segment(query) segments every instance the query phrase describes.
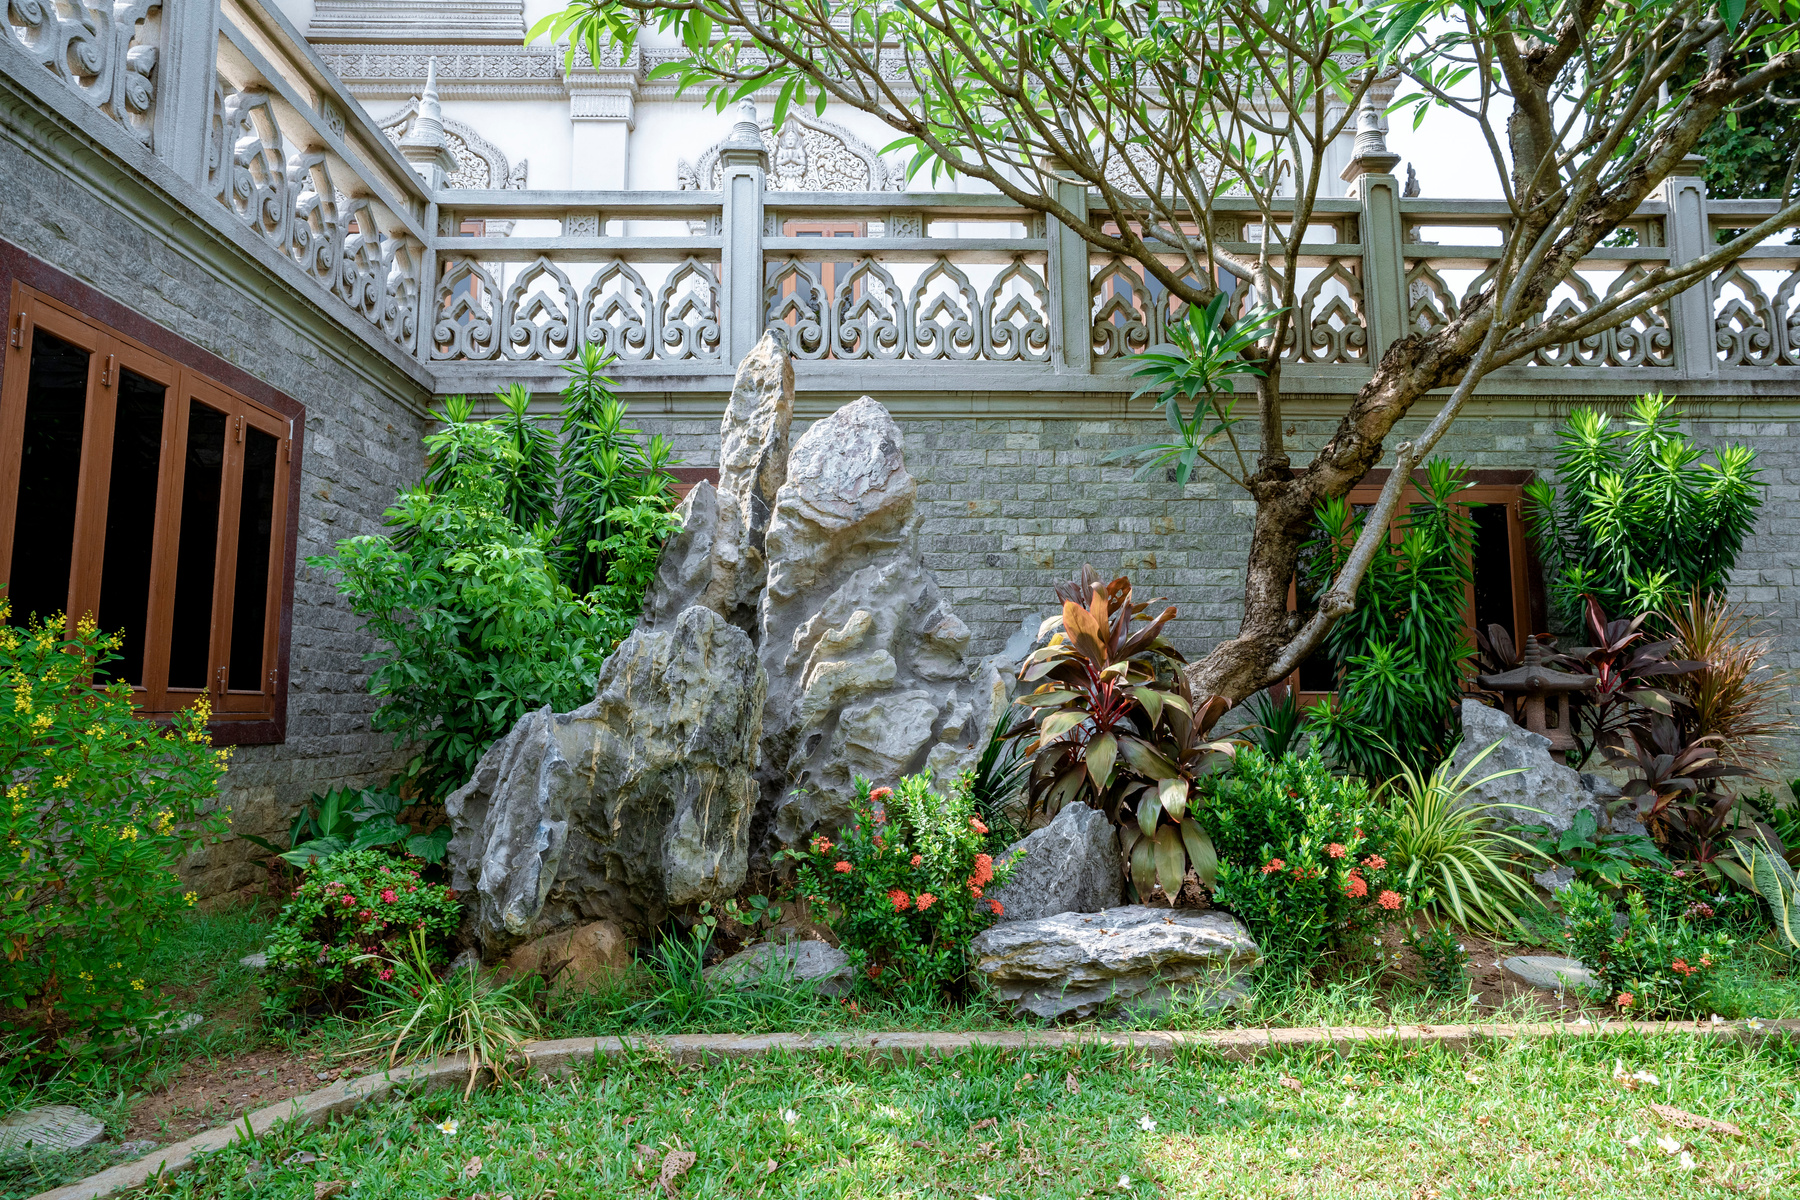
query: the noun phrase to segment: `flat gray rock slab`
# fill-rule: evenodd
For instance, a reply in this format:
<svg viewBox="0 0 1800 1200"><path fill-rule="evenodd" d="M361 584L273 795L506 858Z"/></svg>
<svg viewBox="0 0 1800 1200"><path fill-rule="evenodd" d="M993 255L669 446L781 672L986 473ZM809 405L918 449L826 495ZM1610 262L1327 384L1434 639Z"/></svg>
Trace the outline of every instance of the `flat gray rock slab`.
<svg viewBox="0 0 1800 1200"><path fill-rule="evenodd" d="M769 979L814 982L822 995L838 999L848 994L854 982L848 956L844 951L819 941L805 940L782 943L763 942L750 947L706 969L703 974L709 980L747 986Z"/></svg>
<svg viewBox="0 0 1800 1200"><path fill-rule="evenodd" d="M1065 912L1051 917L999 924L974 937L969 948L973 967L1002 1000L1049 1021L1063 1016L1086 1017L1104 1009L1131 1008L1133 1000L1154 1010L1166 1003L1169 990L1212 992L1214 1003L1232 1003L1238 998L1231 981L1248 973L1261 958L1257 947L1236 917L1219 911L1200 912L1131 905L1094 913Z"/></svg>
<svg viewBox="0 0 1800 1200"><path fill-rule="evenodd" d="M0 1157L16 1155L30 1150L47 1151L72 1151L97 1143L105 1137L105 1124L78 1108L64 1105L52 1105L15 1112L0 1121Z"/></svg>
<svg viewBox="0 0 1800 1200"><path fill-rule="evenodd" d="M258 971L267 969L268 963L267 954L263 952L258 952L242 957L239 961L241 965L251 970Z"/></svg>
<svg viewBox="0 0 1800 1200"><path fill-rule="evenodd" d="M1516 980L1541 989L1559 992L1571 987L1582 988L1596 988L1600 985L1591 971L1577 960L1553 956L1516 956L1504 959L1501 964L1502 970Z"/></svg>

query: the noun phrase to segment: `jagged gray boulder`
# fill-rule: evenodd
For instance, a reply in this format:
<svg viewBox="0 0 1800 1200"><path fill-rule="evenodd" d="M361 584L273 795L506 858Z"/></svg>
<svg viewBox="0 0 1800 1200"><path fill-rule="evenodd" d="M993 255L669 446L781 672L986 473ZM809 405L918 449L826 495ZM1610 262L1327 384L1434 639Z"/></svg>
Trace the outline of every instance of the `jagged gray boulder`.
<svg viewBox="0 0 1800 1200"><path fill-rule="evenodd" d="M741 987L765 981L814 982L821 994L835 999L848 995L854 982L848 955L842 950L815 940L758 943L704 970L703 975L711 981L732 983Z"/></svg>
<svg viewBox="0 0 1800 1200"><path fill-rule="evenodd" d="M986 895L1002 905L1002 922L1030 920L1068 912L1089 913L1117 907L1123 903L1123 874L1117 830L1104 814L1081 802L1066 804L1052 821L1006 849L1006 856L1025 851L1005 886L989 890Z"/></svg>
<svg viewBox="0 0 1800 1200"><path fill-rule="evenodd" d="M694 486L678 511L683 527L665 546L654 582L646 594L641 627L653 629L670 623L685 609L697 604L714 610L756 640L759 602L766 576L765 540L778 493L787 477L795 377L784 330L770 329L740 363L720 427L719 481L716 487L704 481Z"/></svg>
<svg viewBox="0 0 1800 1200"><path fill-rule="evenodd" d="M996 924L975 937L970 944L971 965L1001 998L1048 1021L1064 1016L1087 1017L1108 1008L1158 1009L1177 994L1199 992L1213 1004L1233 1004L1241 1001L1243 979L1260 959L1259 950L1238 918L1220 911L1194 911L1132 905L1092 914L1069 912L1034 920Z"/></svg>
<svg viewBox="0 0 1800 1200"><path fill-rule="evenodd" d="M1504 712L1467 698L1462 705L1463 738L1453 758L1454 770L1460 772L1491 744L1499 743L1469 774L1470 783L1502 771L1517 769L1521 772L1486 781L1469 793L1471 803L1513 804L1541 811L1502 810L1499 819L1504 823L1541 824L1559 834L1572 828L1577 813L1584 810L1593 812L1602 830L1641 832L1642 827L1629 818L1609 819L1605 798L1619 796L1618 789L1593 776L1584 776L1551 756L1549 740L1516 724Z"/></svg>
<svg viewBox="0 0 1800 1200"><path fill-rule="evenodd" d="M796 441L766 536L767 585L761 601L759 654L770 679L760 769L765 815L759 817L759 854L769 854L845 817L855 775L883 784L930 766L944 784L974 762L1006 703L1006 686L996 667L966 654L971 635L921 561L915 481L905 468L900 431L883 407L865 396L813 425Z"/></svg>
<svg viewBox="0 0 1800 1200"><path fill-rule="evenodd" d="M746 878L749 826L758 794L753 777L767 683L747 635L709 608L686 608L669 629L637 630L603 664L595 701L566 715L544 709L529 715L483 757L470 783L450 796L452 886L474 898L471 930L488 959L557 928L606 919L635 936L662 922L671 909L735 895Z"/></svg>

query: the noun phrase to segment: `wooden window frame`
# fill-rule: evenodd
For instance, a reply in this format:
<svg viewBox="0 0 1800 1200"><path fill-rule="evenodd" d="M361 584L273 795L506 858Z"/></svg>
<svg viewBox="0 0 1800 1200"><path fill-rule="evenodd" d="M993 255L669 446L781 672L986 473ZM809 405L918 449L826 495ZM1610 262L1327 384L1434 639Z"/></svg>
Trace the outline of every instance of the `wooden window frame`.
<svg viewBox="0 0 1800 1200"><path fill-rule="evenodd" d="M1514 612L1512 634L1515 645L1522 644L1521 637L1544 628L1547 614L1541 566L1536 556L1523 516L1523 488L1536 477L1531 469L1470 469L1464 473L1470 485L1457 494L1460 501L1467 504L1504 506L1506 510ZM1352 488L1346 499L1353 505L1374 505L1392 472L1389 468L1373 469ZM1298 670L1273 689L1279 694L1296 689L1303 707L1334 696L1336 692L1300 690ZM1464 629L1474 646L1474 589L1472 580L1465 588ZM1411 482L1403 490L1394 516L1397 521L1421 495ZM1289 609L1298 607L1297 586L1290 582ZM1415 469L1413 479L1422 480L1426 472ZM1390 536L1397 540L1400 532L1390 524Z"/></svg>
<svg viewBox="0 0 1800 1200"><path fill-rule="evenodd" d="M271 520L280 533L271 546L260 678L265 691L232 690L218 679L229 645L239 506L222 503L213 581L215 618L209 633L209 680L214 712L210 729L218 746L285 742L306 409L301 403L0 238L0 326L6 330L0 361L0 583L10 572L24 406L34 331L42 329L91 349L88 413L75 519L77 555L71 569L70 609L98 607L108 485L105 473L89 478L109 462L117 371L125 368L167 387L151 584L153 596L142 685L134 690L144 715L163 718L199 696L199 690L166 687L170 629L168 604L154 600L160 587L172 593L186 427L192 399L225 413L227 443L246 438L252 427L277 438L277 475ZM227 454L221 496L236 496L244 464L243 454ZM111 377L97 388L99 372Z"/></svg>

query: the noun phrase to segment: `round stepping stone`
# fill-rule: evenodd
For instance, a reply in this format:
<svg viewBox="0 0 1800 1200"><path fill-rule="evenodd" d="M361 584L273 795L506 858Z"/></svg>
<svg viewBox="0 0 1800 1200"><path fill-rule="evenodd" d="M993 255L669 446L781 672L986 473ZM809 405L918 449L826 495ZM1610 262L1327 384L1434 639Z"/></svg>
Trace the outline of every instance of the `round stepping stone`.
<svg viewBox="0 0 1800 1200"><path fill-rule="evenodd" d="M1502 970L1514 979L1534 987L1560 993L1568 988L1595 988L1599 986L1592 972L1577 960L1553 956L1516 956L1504 959L1501 964Z"/></svg>
<svg viewBox="0 0 1800 1200"><path fill-rule="evenodd" d="M52 1105L13 1113L0 1121L0 1157L30 1151L71 1151L94 1144L105 1137L105 1124L78 1108L64 1105Z"/></svg>

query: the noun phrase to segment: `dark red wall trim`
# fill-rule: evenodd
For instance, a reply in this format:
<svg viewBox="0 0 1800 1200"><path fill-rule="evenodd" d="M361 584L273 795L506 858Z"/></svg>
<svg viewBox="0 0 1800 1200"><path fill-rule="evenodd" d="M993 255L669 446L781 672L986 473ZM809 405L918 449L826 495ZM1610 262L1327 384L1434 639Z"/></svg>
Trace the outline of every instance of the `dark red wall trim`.
<svg viewBox="0 0 1800 1200"><path fill-rule="evenodd" d="M107 325L160 354L202 374L289 419L292 429L288 486L288 522L284 560L274 714L271 720L211 722L211 731L215 745L271 744L285 742L297 548L306 412L303 404L227 361L181 337L6 240L0 238L0 328L12 329L11 301L14 281L43 293Z"/></svg>

